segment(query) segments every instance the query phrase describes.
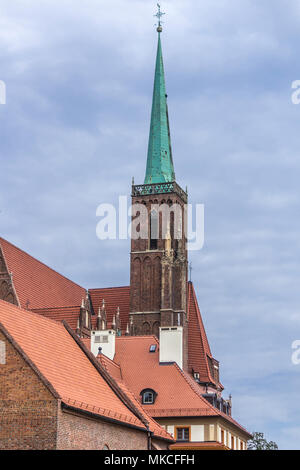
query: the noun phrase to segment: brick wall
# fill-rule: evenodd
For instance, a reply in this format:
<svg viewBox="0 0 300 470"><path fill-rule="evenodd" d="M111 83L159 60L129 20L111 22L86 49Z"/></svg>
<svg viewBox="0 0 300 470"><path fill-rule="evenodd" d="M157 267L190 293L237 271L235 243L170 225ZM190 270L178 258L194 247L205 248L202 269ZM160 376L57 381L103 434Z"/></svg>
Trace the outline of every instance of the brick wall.
<svg viewBox="0 0 300 470"><path fill-rule="evenodd" d="M147 450L147 433L141 431L91 418L77 415L73 412L62 410L58 410L58 425L57 450L101 450L106 446L111 450Z"/></svg>
<svg viewBox="0 0 300 470"><path fill-rule="evenodd" d="M0 449L30 449L34 450L55 449L56 445L57 401L52 395L35 373L13 346L9 343L0 331L0 341L4 341L5 345L5 364L0 364Z"/></svg>

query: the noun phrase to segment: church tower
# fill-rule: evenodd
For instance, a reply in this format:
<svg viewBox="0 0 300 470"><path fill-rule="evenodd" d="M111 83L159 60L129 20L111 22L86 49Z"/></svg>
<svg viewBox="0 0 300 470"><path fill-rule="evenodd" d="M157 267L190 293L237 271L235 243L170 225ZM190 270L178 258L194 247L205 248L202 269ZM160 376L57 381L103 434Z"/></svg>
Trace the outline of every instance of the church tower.
<svg viewBox="0 0 300 470"><path fill-rule="evenodd" d="M131 335L160 335L160 328L170 328L181 327L183 332L183 363L186 367L187 355L187 284L188 258L186 246L186 228L187 224L186 215L187 193L176 183L172 154L168 109L161 41L162 26L159 21L158 32L158 41L149 140L146 173L143 185L132 185L132 208L139 204L144 210L133 210L133 220L140 217L142 212L146 215L140 225L132 223L132 228L140 231L140 236L135 236L132 232L131 245L130 302L130 315Z"/></svg>

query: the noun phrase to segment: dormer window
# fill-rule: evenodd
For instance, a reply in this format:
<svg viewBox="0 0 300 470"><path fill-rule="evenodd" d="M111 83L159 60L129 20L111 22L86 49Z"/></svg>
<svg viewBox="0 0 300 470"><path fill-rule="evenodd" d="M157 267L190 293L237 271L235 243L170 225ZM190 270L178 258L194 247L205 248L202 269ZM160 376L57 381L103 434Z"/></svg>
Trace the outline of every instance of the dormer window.
<svg viewBox="0 0 300 470"><path fill-rule="evenodd" d="M143 404L148 405L154 404L157 394L154 390L150 389L146 389L141 392L142 402Z"/></svg>

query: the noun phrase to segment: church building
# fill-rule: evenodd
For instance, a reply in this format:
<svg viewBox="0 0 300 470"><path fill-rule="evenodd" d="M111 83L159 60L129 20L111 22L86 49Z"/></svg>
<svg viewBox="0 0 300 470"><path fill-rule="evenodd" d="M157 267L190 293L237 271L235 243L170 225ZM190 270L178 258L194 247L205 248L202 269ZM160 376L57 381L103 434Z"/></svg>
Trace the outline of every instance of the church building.
<svg viewBox="0 0 300 470"><path fill-rule="evenodd" d="M188 280L187 220L186 211L189 196L176 180L173 160L161 40L162 26L158 22L158 40L151 119L145 179L143 184L132 184L132 207L142 208L146 215L147 231L140 223L131 225L142 236L131 236L130 271L130 286L88 289L78 285L2 238L0 244L0 346L27 363L51 393L51 413L58 413L62 432L55 436L58 448L125 448L117 443L123 427L129 429L125 441L128 448L133 448L129 436L136 434L139 448L149 448L149 435L153 436L150 448L210 450L245 450L252 435L232 417L232 399L223 397L224 388L221 382L219 361L213 356L205 330L193 283ZM105 441L95 439L95 427L80 423L78 434L70 416L71 411L80 421L89 412L105 420L108 416L105 410L96 412L100 407L102 393L107 401L106 409L117 410L119 414L106 427ZM51 368L56 366L45 355L51 341L61 354L60 370L54 375ZM8 398L12 385L8 383L0 391L0 410ZM63 367L69 367L71 371L64 389L58 374L64 376ZM33 448L35 440L29 439L28 447L21 437L19 448ZM28 390L28 383L13 376L18 385ZM39 448L47 448L48 436L43 433L44 442ZM30 407L39 406L30 395ZM142 214L138 208L133 216L133 221ZM0 381L4 377L1 371L6 366L0 362ZM69 430L73 437L73 441L65 437ZM65 340L70 345L70 349L62 347ZM16 401L22 390L12 395ZM81 381L86 382L84 396ZM94 379L98 384L96 388L92 384ZM14 448L18 448L18 442L14 441ZM80 441L81 427L84 431ZM59 412L54 411L59 403ZM0 435L0 442L6 440ZM12 366L16 375L17 367ZM78 365L74 367L75 358Z"/></svg>

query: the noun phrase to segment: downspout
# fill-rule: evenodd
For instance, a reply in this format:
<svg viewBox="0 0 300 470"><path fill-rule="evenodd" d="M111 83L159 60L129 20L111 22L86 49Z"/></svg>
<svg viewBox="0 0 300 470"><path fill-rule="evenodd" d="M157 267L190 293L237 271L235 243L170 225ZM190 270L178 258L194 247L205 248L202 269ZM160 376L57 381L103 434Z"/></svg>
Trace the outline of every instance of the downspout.
<svg viewBox="0 0 300 470"><path fill-rule="evenodd" d="M147 430L148 442L148 450L151 450L152 448L152 438L154 434L152 431L151 432L148 425L146 425Z"/></svg>

